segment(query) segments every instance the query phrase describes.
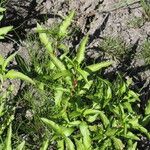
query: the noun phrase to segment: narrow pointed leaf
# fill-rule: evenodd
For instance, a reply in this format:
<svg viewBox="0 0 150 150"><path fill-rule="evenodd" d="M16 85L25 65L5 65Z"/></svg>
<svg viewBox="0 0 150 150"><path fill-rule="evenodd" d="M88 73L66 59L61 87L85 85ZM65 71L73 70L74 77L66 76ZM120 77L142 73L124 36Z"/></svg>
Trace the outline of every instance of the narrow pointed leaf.
<svg viewBox="0 0 150 150"><path fill-rule="evenodd" d="M75 13L74 11L71 11L68 16L65 17L65 19L61 24L59 28L59 32L58 35L59 37L63 37L67 35L68 31L67 30L69 26L70 26Z"/></svg>
<svg viewBox="0 0 150 150"><path fill-rule="evenodd" d="M47 140L43 140L45 141L43 142L41 147L40 150L47 150L49 145L49 139L45 139Z"/></svg>
<svg viewBox="0 0 150 150"><path fill-rule="evenodd" d="M112 63L113 62L103 62L95 64L85 67L88 69L93 72L94 72L98 71L103 68L106 67L110 66Z"/></svg>
<svg viewBox="0 0 150 150"><path fill-rule="evenodd" d="M88 128L88 124L87 126L86 122L82 122L79 127L80 127L80 130L83 137L83 141L85 148L90 150L91 148L91 142L90 133Z"/></svg>
<svg viewBox="0 0 150 150"><path fill-rule="evenodd" d="M66 143L67 150L75 150L75 147L72 141L68 138L65 139Z"/></svg>
<svg viewBox="0 0 150 150"><path fill-rule="evenodd" d="M62 128L57 124L54 122L45 118L41 118L41 119L48 127L53 129L57 134L64 136Z"/></svg>
<svg viewBox="0 0 150 150"><path fill-rule="evenodd" d="M35 83L32 79L20 72L14 70L10 70L10 72L9 70L5 76L6 78L13 79L22 79L20 80L26 81L32 84L36 84Z"/></svg>
<svg viewBox="0 0 150 150"><path fill-rule="evenodd" d="M50 42L48 37L46 33L40 33L39 31L39 37L42 44L44 44L44 45L49 53L52 53L53 51L52 45L51 44L53 43ZM42 26L38 24L37 25L37 32L39 30L43 30Z"/></svg>
<svg viewBox="0 0 150 150"><path fill-rule="evenodd" d="M65 150L64 147L64 140L60 140L58 141L57 142L57 146L58 150Z"/></svg>
<svg viewBox="0 0 150 150"><path fill-rule="evenodd" d="M85 36L82 40L77 51L76 62L77 60L78 64L82 64L80 63L84 60L85 56L85 53L86 45L88 41L88 36Z"/></svg>
<svg viewBox="0 0 150 150"><path fill-rule="evenodd" d="M7 133L7 137L6 137L4 149L7 150L12 150L11 143L12 131L12 127L10 123Z"/></svg>
<svg viewBox="0 0 150 150"><path fill-rule="evenodd" d="M145 115L150 115L150 100L149 99L146 107L145 110Z"/></svg>
<svg viewBox="0 0 150 150"><path fill-rule="evenodd" d="M24 141L18 145L16 149L17 150L23 150L25 146L25 141Z"/></svg>
<svg viewBox="0 0 150 150"><path fill-rule="evenodd" d="M124 145L121 140L115 137L112 138L114 145L115 149L118 150L123 150L125 146Z"/></svg>
<svg viewBox="0 0 150 150"><path fill-rule="evenodd" d="M0 30L0 36L4 36L5 35L10 31L12 30L13 26L8 26L6 27L1 27Z"/></svg>
<svg viewBox="0 0 150 150"><path fill-rule="evenodd" d="M110 122L109 121L106 115L101 111L100 110L99 114L102 121L105 127L107 127Z"/></svg>
<svg viewBox="0 0 150 150"><path fill-rule="evenodd" d="M2 68L4 72L7 66L10 62L11 61L13 60L17 53L16 51L15 53L14 53L7 58L4 62Z"/></svg>
<svg viewBox="0 0 150 150"><path fill-rule="evenodd" d="M0 12L2 12L6 11L6 9L1 7L0 8Z"/></svg>

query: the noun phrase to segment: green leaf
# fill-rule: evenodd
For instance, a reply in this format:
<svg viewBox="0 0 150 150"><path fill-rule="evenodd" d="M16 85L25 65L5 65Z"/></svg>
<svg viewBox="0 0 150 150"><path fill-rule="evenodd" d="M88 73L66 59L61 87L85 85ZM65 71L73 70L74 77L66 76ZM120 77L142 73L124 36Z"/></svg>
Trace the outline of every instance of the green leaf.
<svg viewBox="0 0 150 150"><path fill-rule="evenodd" d="M56 133L64 137L65 136L62 129L59 125L52 121L45 118L41 118L41 119L48 127L53 129Z"/></svg>
<svg viewBox="0 0 150 150"><path fill-rule="evenodd" d="M83 112L83 116L90 115L97 114L101 111L92 109L87 109Z"/></svg>
<svg viewBox="0 0 150 150"><path fill-rule="evenodd" d="M113 136L118 132L117 128L115 128L111 127L113 128L108 128L105 133L106 136L109 137Z"/></svg>
<svg viewBox="0 0 150 150"><path fill-rule="evenodd" d="M57 90L54 95L55 103L56 106L60 107L60 105L62 100L62 96L64 92L61 90Z"/></svg>
<svg viewBox="0 0 150 150"><path fill-rule="evenodd" d="M55 80L61 77L64 77L71 76L71 73L67 70L63 70L63 71L56 73L54 77L52 78Z"/></svg>
<svg viewBox="0 0 150 150"><path fill-rule="evenodd" d="M46 33L40 33L39 31L39 37L42 44L44 44L44 45L49 53L53 53L52 42L50 42L48 37ZM40 30L38 31L43 30L42 26L38 24L37 25L37 31Z"/></svg>
<svg viewBox="0 0 150 150"><path fill-rule="evenodd" d="M36 84L35 83L32 79L20 72L14 70L10 70L10 72L9 70L5 76L5 78L14 79L20 79L28 82L32 84Z"/></svg>
<svg viewBox="0 0 150 150"><path fill-rule="evenodd" d="M111 143L111 139L110 138L105 140L104 140L99 149L100 150L108 150L109 148L112 144Z"/></svg>
<svg viewBox="0 0 150 150"><path fill-rule="evenodd" d="M124 145L121 140L115 137L112 137L112 138L114 145L115 149L118 150L123 150L125 146Z"/></svg>
<svg viewBox="0 0 150 150"><path fill-rule="evenodd" d="M0 8L0 12L2 12L6 11L6 9L1 7Z"/></svg>
<svg viewBox="0 0 150 150"><path fill-rule="evenodd" d="M75 142L77 150L86 150L85 145L84 147L84 143L83 145L81 138L80 140L77 140L75 137L74 141L75 139Z"/></svg>
<svg viewBox="0 0 150 150"><path fill-rule="evenodd" d="M58 140L57 142L57 146L58 150L65 150L64 147L64 140Z"/></svg>
<svg viewBox="0 0 150 150"><path fill-rule="evenodd" d="M145 110L145 115L150 115L150 100L149 99L146 107Z"/></svg>
<svg viewBox="0 0 150 150"><path fill-rule="evenodd" d="M66 69L64 65L54 54L49 52L51 58L53 63L58 69L62 71L65 70L66 70Z"/></svg>
<svg viewBox="0 0 150 150"><path fill-rule="evenodd" d="M100 110L99 114L102 121L105 127L107 127L109 124L110 123L106 115L101 111Z"/></svg>
<svg viewBox="0 0 150 150"><path fill-rule="evenodd" d="M0 55L0 65L2 66L4 62L4 59L2 55Z"/></svg>
<svg viewBox="0 0 150 150"><path fill-rule="evenodd" d="M134 140L140 140L139 137L132 133L133 132L128 131L126 135L125 136L126 138Z"/></svg>
<svg viewBox="0 0 150 150"><path fill-rule="evenodd" d="M142 125L145 126L149 124L150 120L150 115L148 115L144 117L142 121Z"/></svg>
<svg viewBox="0 0 150 150"><path fill-rule="evenodd" d="M0 22L3 18L3 15L0 15Z"/></svg>
<svg viewBox="0 0 150 150"><path fill-rule="evenodd" d="M92 72L94 72L98 71L103 68L106 67L110 66L112 63L113 62L103 62L95 64L85 67L88 69Z"/></svg>
<svg viewBox="0 0 150 150"><path fill-rule="evenodd" d="M65 139L66 143L67 150L75 150L75 147L72 141L68 138Z"/></svg>
<svg viewBox="0 0 150 150"><path fill-rule="evenodd" d="M137 143L136 141L133 145L133 142L130 140L129 139L128 146L128 150L137 150Z"/></svg>
<svg viewBox="0 0 150 150"><path fill-rule="evenodd" d="M92 145L91 141L90 134L87 123L86 122L82 122L79 127L82 135L83 137L83 142L86 149L91 149L91 143Z"/></svg>
<svg viewBox="0 0 150 150"><path fill-rule="evenodd" d="M4 72L7 66L10 62L10 60L11 62L13 58L14 60L14 58L17 53L16 51L15 53L14 53L7 58L4 62L2 68L2 69Z"/></svg>
<svg viewBox="0 0 150 150"><path fill-rule="evenodd" d="M4 36L5 35L10 31L12 30L13 26L8 26L6 27L1 27L0 30L0 36Z"/></svg>
<svg viewBox="0 0 150 150"><path fill-rule="evenodd" d="M49 145L49 139L45 139L47 140L44 140L40 149L41 150L47 150Z"/></svg>
<svg viewBox="0 0 150 150"><path fill-rule="evenodd" d="M12 125L10 124L7 132L7 136L5 141L4 150L12 150L11 144L12 130Z"/></svg>
<svg viewBox="0 0 150 150"><path fill-rule="evenodd" d="M65 19L61 24L59 28L59 32L58 35L59 37L63 37L67 35L68 33L67 29L70 25L74 16L75 12L73 11L71 11L68 16L65 17Z"/></svg>
<svg viewBox="0 0 150 150"><path fill-rule="evenodd" d="M88 35L84 37L81 42L77 51L76 59L75 60L79 63L77 64L82 64L80 63L84 60L85 56L85 51L86 45L88 41Z"/></svg>
<svg viewBox="0 0 150 150"><path fill-rule="evenodd" d="M17 150L23 150L23 149L25 146L25 141L24 141L18 145L16 149Z"/></svg>

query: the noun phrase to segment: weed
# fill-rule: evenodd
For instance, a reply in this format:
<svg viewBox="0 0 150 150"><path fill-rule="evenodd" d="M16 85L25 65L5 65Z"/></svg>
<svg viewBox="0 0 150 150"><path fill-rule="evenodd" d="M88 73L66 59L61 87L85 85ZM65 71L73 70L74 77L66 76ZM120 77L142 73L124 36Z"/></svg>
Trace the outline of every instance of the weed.
<svg viewBox="0 0 150 150"><path fill-rule="evenodd" d="M134 28L139 28L143 26L145 22L144 18L140 17L134 17L133 19L128 22L128 26Z"/></svg>
<svg viewBox="0 0 150 150"><path fill-rule="evenodd" d="M44 123L45 131L45 135L52 138L48 141L46 141L45 147L48 142L58 149L67 149L71 150L78 149L87 149L91 150L96 149L136 149L137 143L141 134L145 134L149 138L150 136L146 128L143 127L140 123L140 117L136 112L132 106L138 107L139 95L130 89L129 81L124 81L120 76L112 83L98 75L97 74L100 70L111 65L113 63L108 61L86 66L84 63L86 47L88 40L88 35L84 36L76 50L76 54L73 58L69 57L65 51L57 55L56 51L59 49L61 43L53 44L56 42L51 40L51 39L46 31L42 26L38 24L37 29L40 41L46 49L45 55L49 55L46 60L49 58L49 64L46 69L49 70L48 72L42 71L37 72L34 81L38 83L36 87L42 89L43 93L51 92L49 98L52 103L46 107L51 110L51 115L46 114L47 117L37 111L39 104L37 103L35 108L35 102L32 101L32 108L34 113L33 117ZM123 57L125 50L125 44L120 41L110 38L106 43L102 44L106 50L110 50L117 57ZM70 26L70 17L66 17L65 21ZM66 34L60 37L64 39L67 34L67 28L65 28ZM58 41L60 38L59 34L54 35ZM39 62L37 60L39 68L41 67ZM67 47L64 43L62 47ZM41 70L45 70L44 65ZM49 100L45 96L46 101ZM136 135L133 131L137 131ZM64 24L62 22L61 28Z"/></svg>
<svg viewBox="0 0 150 150"><path fill-rule="evenodd" d="M141 0L141 5L144 11L144 15L145 19L149 21L150 19L150 4L148 0Z"/></svg>
<svg viewBox="0 0 150 150"><path fill-rule="evenodd" d="M100 47L104 52L105 53L110 55L114 58L119 59L117 60L122 60L126 53L126 45L124 41L120 38L111 37L108 37L104 38L104 40L100 43Z"/></svg>
<svg viewBox="0 0 150 150"><path fill-rule="evenodd" d="M150 40L146 40L141 46L141 48L140 57L143 58L146 64L150 64Z"/></svg>

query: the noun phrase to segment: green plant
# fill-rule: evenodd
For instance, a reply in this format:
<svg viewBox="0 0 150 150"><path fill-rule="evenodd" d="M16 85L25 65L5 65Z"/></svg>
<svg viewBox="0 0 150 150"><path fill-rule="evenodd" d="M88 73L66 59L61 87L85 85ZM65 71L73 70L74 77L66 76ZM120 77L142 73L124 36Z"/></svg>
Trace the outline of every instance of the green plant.
<svg viewBox="0 0 150 150"><path fill-rule="evenodd" d="M148 1L146 0L140 0L141 5L144 11L145 20L146 18L149 22L150 18L150 5Z"/></svg>
<svg viewBox="0 0 150 150"><path fill-rule="evenodd" d="M145 22L144 18L140 17L136 17L136 15L133 19L128 22L128 26L134 28L139 28L143 26Z"/></svg>
<svg viewBox="0 0 150 150"><path fill-rule="evenodd" d="M144 58L144 60L146 64L150 64L150 40L146 40L146 42L145 40L141 46L140 56L143 60Z"/></svg>
<svg viewBox="0 0 150 150"><path fill-rule="evenodd" d="M105 53L112 56L114 59L122 60L126 53L126 45L124 41L120 38L112 37L108 37L104 38L104 40L100 43L100 47L104 52Z"/></svg>
<svg viewBox="0 0 150 150"><path fill-rule="evenodd" d="M49 143L51 144L57 141L57 144L52 144L60 150L67 149L71 150L78 149L92 150L103 149L136 149L137 142L142 134L144 134L149 138L150 136L146 128L143 127L139 122L141 118L135 110L138 109L139 95L130 89L130 80L124 81L120 76L112 83L98 75L97 74L100 70L111 65L112 62L107 61L87 66L84 62L85 56L86 45L88 42L88 36L84 36L77 48L77 53L73 58L72 56L68 57L69 51L64 51L57 56L58 48L67 47L66 45L61 43L68 33L67 34L67 29L73 17L72 11L68 18L67 16L60 27L66 31L60 36L59 27L55 36L56 40L51 40L51 33L38 24L36 32L39 32L39 39L47 51L45 53L49 55L49 64L46 60L46 68L40 67L40 63L38 64L39 68L34 78L34 82L41 83L37 86L44 92L50 92L52 104L50 104L49 109L52 109L46 117L40 114L34 114L34 118L37 115L39 120L41 116L41 120L48 128L45 129L45 135L49 130L50 138ZM114 49L122 51L123 44L119 49L120 44L115 44ZM24 65L25 61L17 61ZM37 107L33 107L33 111L36 112ZM134 108L131 106L134 105Z"/></svg>

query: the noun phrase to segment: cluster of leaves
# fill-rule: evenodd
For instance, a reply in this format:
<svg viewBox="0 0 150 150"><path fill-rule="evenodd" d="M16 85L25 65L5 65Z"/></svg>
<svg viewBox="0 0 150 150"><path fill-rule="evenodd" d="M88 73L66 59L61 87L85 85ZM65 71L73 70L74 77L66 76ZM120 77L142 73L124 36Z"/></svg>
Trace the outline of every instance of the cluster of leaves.
<svg viewBox="0 0 150 150"><path fill-rule="evenodd" d="M106 39L105 37L101 43L100 42L100 47L104 52L106 54L111 55L116 61L116 59L121 60L122 60L125 55L127 50L126 45L126 44L123 40L122 38L112 37L106 37Z"/></svg>
<svg viewBox="0 0 150 150"><path fill-rule="evenodd" d="M32 84L27 86L23 99L27 99L27 101L30 105L30 127L36 125L37 131L42 133L41 137L43 142L41 146L41 140L38 144L40 150L45 150L52 145L54 149L63 150L82 150L101 150L114 149L119 150L124 149L135 150L137 147L137 141L139 141L141 136L144 135L150 138L149 131L144 127L150 122L150 103L146 106L144 116L140 115L138 111L140 102L139 95L130 88L131 80L124 80L119 74L117 79L112 82L102 77L99 72L105 68L110 66L113 62L107 61L89 65L88 66L84 63L86 47L88 43L88 35L85 35L82 39L80 43L76 48L76 55L71 55L70 47L64 42L69 36L69 26L70 26L74 16L74 11L71 11L69 14L59 26L53 30L48 30L39 24L37 24L36 31L39 37L39 46L44 47L45 51L37 53L30 51L31 62L27 63L21 56L16 53L13 54L6 59L1 56L0 59L0 71L1 85L7 79L19 78ZM5 128L9 126L7 134L2 136L1 139L6 139L0 141L1 149L9 150L12 149L11 138L13 137L12 132L12 124L22 126L22 125L13 122L14 114L5 122ZM110 39L101 45L111 52L115 49L117 52L115 55L120 58L125 53L124 42L109 38ZM9 62L15 57L21 71L9 70L7 67ZM6 106L4 106L3 99L10 98L5 94L0 97L0 117L7 111ZM24 142L17 142L18 146L15 145L16 149L23 149L27 145L31 145L23 140L20 140ZM12 89L11 87L6 93L11 93ZM24 130L24 134L28 135L28 130ZM4 118L0 118L1 122ZM0 126L0 130L4 129ZM33 149L32 145L29 149ZM32 133L34 130L30 129ZM18 131L18 137L20 134Z"/></svg>
<svg viewBox="0 0 150 150"><path fill-rule="evenodd" d="M150 40L148 39L144 41L141 47L140 56L142 58L143 58L146 64L150 64Z"/></svg>
<svg viewBox="0 0 150 150"><path fill-rule="evenodd" d="M60 150L69 149L67 150L82 149L88 150L107 149L118 149L118 150L126 148L130 150L134 150L137 146L137 142L143 134L149 138L150 136L148 130L141 125L149 123L149 112L147 111L145 116L138 115L139 104L139 95L130 89L131 80L124 81L120 76L112 83L96 74L104 68L109 66L113 63L109 61L92 64L88 66L84 63L86 46L88 42L88 35L84 36L76 50L76 55L73 57L69 55L69 47L63 42L69 34L68 30L75 12L71 11L69 14L55 31L51 32L38 24L36 30L39 35L39 40L46 50L45 55L50 55L46 59L45 65L43 65L44 61L40 64L39 60L34 64L30 66L24 61L22 57L18 55L16 58L21 70L27 74L32 76L32 70L35 73L33 81L34 80L38 89L42 90L43 93L50 93L50 98L46 99L52 102L47 106L45 105L47 113L46 115L38 111L39 102L32 102L33 107L32 108L34 113L33 117L44 123L40 125L45 127L45 137L47 137L45 141L46 149L50 144ZM122 45L119 49L121 52L124 47L121 41L120 44L112 44L113 48L118 49L118 45ZM32 66L33 70L26 68L30 68ZM145 110L149 110L148 106Z"/></svg>

